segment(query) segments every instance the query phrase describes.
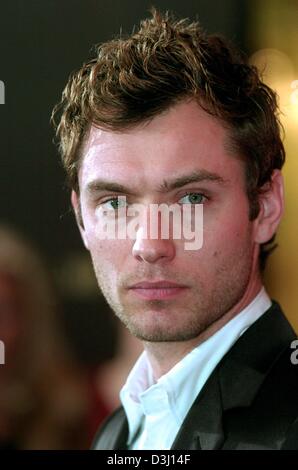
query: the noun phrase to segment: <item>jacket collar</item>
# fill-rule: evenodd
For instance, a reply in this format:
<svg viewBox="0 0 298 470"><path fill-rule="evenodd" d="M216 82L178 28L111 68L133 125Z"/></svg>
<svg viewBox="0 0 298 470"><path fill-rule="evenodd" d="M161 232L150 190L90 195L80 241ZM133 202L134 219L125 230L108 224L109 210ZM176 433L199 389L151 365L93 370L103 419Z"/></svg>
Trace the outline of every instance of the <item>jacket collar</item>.
<svg viewBox="0 0 298 470"><path fill-rule="evenodd" d="M128 437L128 422L125 413L124 408L120 407L109 417L105 425L104 432L100 427L97 435L95 437L91 449L98 450L127 450L127 446L126 444Z"/></svg>
<svg viewBox="0 0 298 470"><path fill-rule="evenodd" d="M225 439L223 424L223 415L228 410L240 407L249 407L274 363L284 349L288 347L295 334L282 312L278 304L273 302L272 306L241 336L237 342L221 361L208 380L192 406L173 444L172 449L207 450L220 449Z"/></svg>
<svg viewBox="0 0 298 470"><path fill-rule="evenodd" d="M249 407L272 366L284 349L288 347L289 343L296 335L276 302L273 302L272 306L244 333L215 369L199 394L187 415L172 446L172 450L211 450L221 448L225 438L223 426L223 415L228 410L240 407ZM118 412L118 425L109 436L109 449L125 449L128 435L128 426L124 410L122 407Z"/></svg>

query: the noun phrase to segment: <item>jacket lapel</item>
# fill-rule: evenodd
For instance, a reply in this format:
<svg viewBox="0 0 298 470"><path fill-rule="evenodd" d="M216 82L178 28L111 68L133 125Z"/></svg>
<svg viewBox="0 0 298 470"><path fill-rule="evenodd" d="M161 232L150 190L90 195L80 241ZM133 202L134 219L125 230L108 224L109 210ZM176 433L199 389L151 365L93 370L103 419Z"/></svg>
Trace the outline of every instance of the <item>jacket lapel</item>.
<svg viewBox="0 0 298 470"><path fill-rule="evenodd" d="M246 407L250 406L264 380L270 371L273 365L284 350L289 347L289 344L296 336L292 328L283 314L278 304L273 301L273 304L265 314L258 320L242 335L234 346L227 354L220 363L219 368L220 384L223 408L224 411L239 407Z"/></svg>
<svg viewBox="0 0 298 470"><path fill-rule="evenodd" d="M243 334L221 361L211 375L191 407L176 437L172 447L173 450L211 450L223 448L226 438L224 431L224 425L225 413L232 409L239 409L248 408L253 401L272 366L282 352L289 346L289 342L297 336L284 316L278 304L274 302L270 309ZM104 433L100 434L94 448L111 450L116 449L127 449L126 444L128 433L128 426L124 410L120 407L107 424Z"/></svg>
<svg viewBox="0 0 298 470"><path fill-rule="evenodd" d="M126 444L128 436L128 424L124 410L121 406L114 413L108 420L105 426L104 432L99 431L99 435L95 437L94 442L92 449L97 450L127 450L127 444Z"/></svg>
<svg viewBox="0 0 298 470"><path fill-rule="evenodd" d="M237 408L246 408L250 406L272 366L283 350L289 346L289 342L296 336L281 310L280 307L274 302L270 309L244 333L233 347L221 361L208 380L192 406L174 442L172 449L190 449L212 450L222 448L226 438L223 423L225 413L229 410Z"/></svg>
<svg viewBox="0 0 298 470"><path fill-rule="evenodd" d="M211 375L206 385L193 404L173 444L172 449L177 449L181 450L185 449L192 450L219 449L224 439L222 424L222 405L220 387L217 371Z"/></svg>

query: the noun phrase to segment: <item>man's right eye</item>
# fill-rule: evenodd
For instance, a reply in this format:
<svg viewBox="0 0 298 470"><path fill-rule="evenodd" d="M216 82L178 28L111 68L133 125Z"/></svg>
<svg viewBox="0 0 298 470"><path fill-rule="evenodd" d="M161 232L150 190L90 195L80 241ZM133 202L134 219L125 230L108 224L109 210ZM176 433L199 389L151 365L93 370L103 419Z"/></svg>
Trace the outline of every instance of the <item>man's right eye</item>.
<svg viewBox="0 0 298 470"><path fill-rule="evenodd" d="M109 210L116 211L122 208L126 207L127 203L126 202L126 198L123 196L118 196L109 199L102 202L101 205L104 210Z"/></svg>

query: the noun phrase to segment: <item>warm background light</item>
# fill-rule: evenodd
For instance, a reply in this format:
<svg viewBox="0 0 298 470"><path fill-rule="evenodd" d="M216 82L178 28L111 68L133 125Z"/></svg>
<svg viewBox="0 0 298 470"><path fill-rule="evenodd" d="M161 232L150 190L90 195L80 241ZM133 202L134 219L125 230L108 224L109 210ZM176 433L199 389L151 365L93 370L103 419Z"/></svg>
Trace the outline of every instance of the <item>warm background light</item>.
<svg viewBox="0 0 298 470"><path fill-rule="evenodd" d="M286 187L286 208L284 217L278 233L277 241L279 245L269 261L265 276L266 285L272 297L279 300L286 314L298 332L298 297L297 293L298 281L298 176L298 42L298 3L293 1L273 0L252 0L251 5L251 34L248 39L252 50L257 51L251 56L251 61L262 71L265 82L278 92L281 111L281 119L285 132L285 144L287 155L287 160L283 170Z"/></svg>

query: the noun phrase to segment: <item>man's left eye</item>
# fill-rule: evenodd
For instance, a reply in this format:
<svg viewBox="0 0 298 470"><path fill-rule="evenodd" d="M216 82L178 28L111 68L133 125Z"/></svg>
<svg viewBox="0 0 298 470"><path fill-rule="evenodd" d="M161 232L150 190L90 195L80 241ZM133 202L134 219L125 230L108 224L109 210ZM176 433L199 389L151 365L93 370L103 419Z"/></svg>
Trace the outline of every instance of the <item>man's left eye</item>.
<svg viewBox="0 0 298 470"><path fill-rule="evenodd" d="M206 198L202 193L188 193L178 201L184 204L202 204Z"/></svg>

